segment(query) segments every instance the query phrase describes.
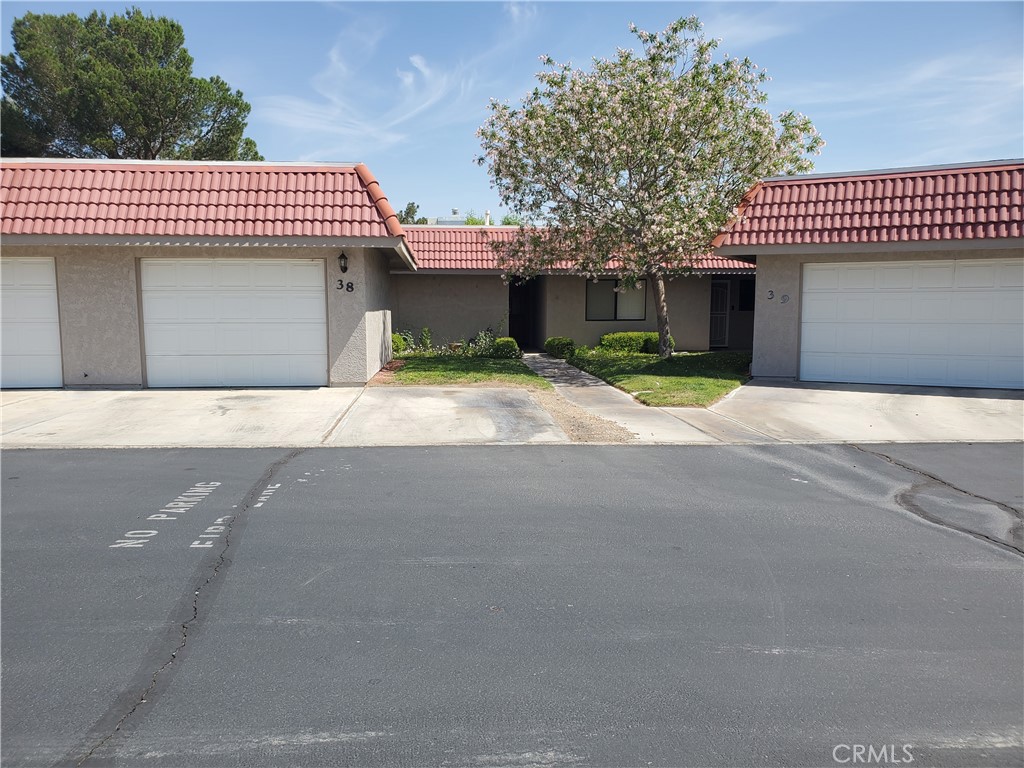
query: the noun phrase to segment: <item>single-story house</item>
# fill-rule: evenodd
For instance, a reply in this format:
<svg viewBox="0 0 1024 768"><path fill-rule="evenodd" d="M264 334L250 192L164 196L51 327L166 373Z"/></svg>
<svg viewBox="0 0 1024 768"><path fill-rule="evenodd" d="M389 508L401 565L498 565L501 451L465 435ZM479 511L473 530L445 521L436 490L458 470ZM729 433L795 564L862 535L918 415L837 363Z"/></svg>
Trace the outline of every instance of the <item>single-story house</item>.
<svg viewBox="0 0 1024 768"><path fill-rule="evenodd" d="M755 261L758 268L752 370L753 376L833 382L1004 388L1024 388L1024 218L1022 212L1024 160L768 179L749 198L739 220L716 241L716 255Z"/></svg>
<svg viewBox="0 0 1024 768"><path fill-rule="evenodd" d="M4 160L2 164L2 346L0 350L0 383L5 387L57 387L320 386L364 383L391 358L390 271L400 264L415 264L394 211L365 164L159 162L70 160Z"/></svg>
<svg viewBox="0 0 1024 768"><path fill-rule="evenodd" d="M394 328L415 332L428 326L435 341L468 339L484 328L502 329L525 349L540 348L549 336L569 336L579 344L596 345L603 334L618 331L655 331L657 327L652 292L643 280L635 290L617 290L617 281L611 276L596 281L555 271L523 282L503 282L490 242L510 240L517 231L516 227L419 226L405 225L404 232L418 264L415 273L400 263L392 273ZM666 284L671 330L678 350L701 351L711 348L751 349L754 314L754 265L749 262L710 255L696 262L693 275L676 277Z"/></svg>
<svg viewBox="0 0 1024 768"><path fill-rule="evenodd" d="M208 163L25 159L2 161L0 386L11 387L312 386L362 384L391 358L391 329L431 328L434 340L457 340L501 324L526 347L538 347L548 335L564 335L590 345L607 331L655 329L649 290L617 291L615 282L552 273L519 285L502 282L487 239L510 237L511 230L498 227L404 227L365 165L314 163ZM749 193L740 219L720 237L714 252L698 263L698 277L678 277L668 285L669 308L677 349L754 348L754 376L812 380L1001 387L1024 387L1024 275L1021 196L1024 161L1005 162L767 180Z"/></svg>

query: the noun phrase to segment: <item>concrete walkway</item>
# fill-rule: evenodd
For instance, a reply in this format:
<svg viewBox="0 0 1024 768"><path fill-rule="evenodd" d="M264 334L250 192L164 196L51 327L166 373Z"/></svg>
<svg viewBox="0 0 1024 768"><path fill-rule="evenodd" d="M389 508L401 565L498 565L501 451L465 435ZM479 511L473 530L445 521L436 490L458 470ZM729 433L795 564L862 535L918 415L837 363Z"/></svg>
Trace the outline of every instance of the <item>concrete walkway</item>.
<svg viewBox="0 0 1024 768"><path fill-rule="evenodd" d="M647 444L699 444L777 442L774 438L756 432L733 420L699 409L665 409L643 405L628 394L609 385L599 378L575 368L564 361L544 354L533 353L524 355L523 361L530 368L553 383L557 392L571 402L596 415L620 425L636 435L639 442Z"/></svg>

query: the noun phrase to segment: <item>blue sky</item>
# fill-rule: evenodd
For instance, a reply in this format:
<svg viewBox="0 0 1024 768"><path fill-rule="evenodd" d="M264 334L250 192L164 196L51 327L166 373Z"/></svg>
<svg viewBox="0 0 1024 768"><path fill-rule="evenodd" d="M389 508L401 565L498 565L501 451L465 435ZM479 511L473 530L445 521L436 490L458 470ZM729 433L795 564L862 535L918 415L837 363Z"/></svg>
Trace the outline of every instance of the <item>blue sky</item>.
<svg viewBox="0 0 1024 768"><path fill-rule="evenodd" d="M749 57L773 76L767 87L772 112L794 109L810 116L828 143L815 166L823 172L996 159L1024 156L1024 3L969 2L853 3L427 2L323 3L301 2L137 2L145 12L172 17L182 24L197 76L221 75L253 104L248 131L268 160L365 161L397 209L414 200L424 216L448 215L451 209L502 212L485 170L472 162L480 148L474 132L485 119L489 98L515 102L533 87L541 53L584 66L595 56L613 56L617 47L640 48L627 28L631 21L648 30L660 30L679 16L698 15L709 36L723 38L720 52ZM4 54L11 49L10 22L28 10L40 13L122 12L130 3L4 2L1 7Z"/></svg>

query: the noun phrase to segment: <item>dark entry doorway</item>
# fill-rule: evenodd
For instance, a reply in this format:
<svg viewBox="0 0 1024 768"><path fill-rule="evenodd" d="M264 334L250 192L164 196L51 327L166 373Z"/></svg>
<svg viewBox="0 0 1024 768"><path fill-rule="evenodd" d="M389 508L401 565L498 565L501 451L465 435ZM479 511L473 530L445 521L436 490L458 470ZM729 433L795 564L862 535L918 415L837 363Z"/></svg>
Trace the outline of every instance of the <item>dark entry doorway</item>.
<svg viewBox="0 0 1024 768"><path fill-rule="evenodd" d="M537 337L540 331L538 319L539 299L539 282L536 278L518 282L509 283L509 336L515 339L520 348L524 350L535 350L540 348L541 340Z"/></svg>

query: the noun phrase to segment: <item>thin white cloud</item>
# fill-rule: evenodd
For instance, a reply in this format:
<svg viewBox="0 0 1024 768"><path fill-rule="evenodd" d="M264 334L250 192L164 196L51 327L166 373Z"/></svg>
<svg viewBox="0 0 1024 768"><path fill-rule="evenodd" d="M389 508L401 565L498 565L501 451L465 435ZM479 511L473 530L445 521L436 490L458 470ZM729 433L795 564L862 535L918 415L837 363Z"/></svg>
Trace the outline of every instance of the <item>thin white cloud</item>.
<svg viewBox="0 0 1024 768"><path fill-rule="evenodd" d="M799 24L776 14L773 10L757 13L715 13L703 20L705 34L709 37L721 38L720 51L737 56L742 49L760 43L794 34L800 30Z"/></svg>
<svg viewBox="0 0 1024 768"><path fill-rule="evenodd" d="M916 150L904 159L904 164L926 163L957 158L968 160L982 158L1001 151L1000 147L1021 141L1020 105L1024 99L1024 77L1019 60L1012 57L998 58L985 52L951 54L905 65L902 70L894 66L872 78L859 77L853 82L817 82L794 88L772 88L772 103L785 105L810 114L818 123L829 122L851 126L880 126L884 132L876 137L878 151L883 151L892 138L899 147L908 144Z"/></svg>
<svg viewBox="0 0 1024 768"><path fill-rule="evenodd" d="M254 99L253 118L305 133L306 144L314 146L301 159L305 160L361 157L411 140L425 131L476 118L476 113L486 105L486 97L479 93L480 72L487 61L508 48L502 42L472 59L445 65L430 60L418 53L411 54L397 67L382 68L378 63L383 56L375 56L380 43L387 38L387 27L381 24L374 25L365 18L352 18L325 56L326 64L309 80L314 96L278 95ZM521 15L531 11L519 9Z"/></svg>
<svg viewBox="0 0 1024 768"><path fill-rule="evenodd" d="M531 23L538 15L538 10L536 4L531 2L521 2L517 0L513 0L504 4L504 13L510 19L513 24L520 25Z"/></svg>

